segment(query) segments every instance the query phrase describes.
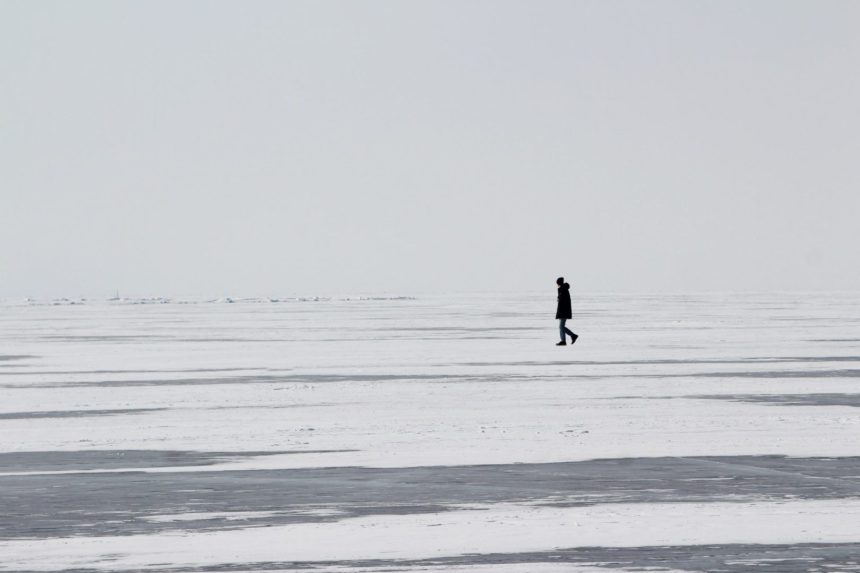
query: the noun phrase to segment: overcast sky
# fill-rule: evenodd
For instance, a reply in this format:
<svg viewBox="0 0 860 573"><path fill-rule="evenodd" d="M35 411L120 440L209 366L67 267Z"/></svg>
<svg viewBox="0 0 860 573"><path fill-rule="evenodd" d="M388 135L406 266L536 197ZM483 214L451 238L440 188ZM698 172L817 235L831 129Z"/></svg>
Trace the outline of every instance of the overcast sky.
<svg viewBox="0 0 860 573"><path fill-rule="evenodd" d="M147 295L271 295L382 292L401 294L480 290L551 290L560 273L582 291L651 291L860 289L860 2L844 1L385 1L71 1L41 2L0 0L0 297Z"/></svg>

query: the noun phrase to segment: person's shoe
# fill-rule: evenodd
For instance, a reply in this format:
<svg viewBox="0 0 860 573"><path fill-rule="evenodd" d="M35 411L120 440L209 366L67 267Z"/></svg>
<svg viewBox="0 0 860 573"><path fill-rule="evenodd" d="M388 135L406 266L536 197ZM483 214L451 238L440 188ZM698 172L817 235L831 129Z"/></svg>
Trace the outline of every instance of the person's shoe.
<svg viewBox="0 0 860 573"><path fill-rule="evenodd" d="M556 346L564 346L568 344L564 341L562 341L558 343L557 342Z"/></svg>
<svg viewBox="0 0 860 573"><path fill-rule="evenodd" d="M573 345L576 341L578 339L578 335L574 334L571 340L571 343L569 344Z"/></svg>

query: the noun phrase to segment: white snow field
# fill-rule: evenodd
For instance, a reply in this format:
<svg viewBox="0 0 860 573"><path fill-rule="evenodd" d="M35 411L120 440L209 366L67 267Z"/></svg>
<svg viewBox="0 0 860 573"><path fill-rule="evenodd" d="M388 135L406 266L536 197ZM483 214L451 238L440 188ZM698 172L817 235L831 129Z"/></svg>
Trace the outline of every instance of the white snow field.
<svg viewBox="0 0 860 573"><path fill-rule="evenodd" d="M860 293L791 293L604 295L573 293L575 346L556 347L555 292L546 293L280 299L4 300L0 310L0 571L327 571L578 572L615 571L860 571Z"/></svg>

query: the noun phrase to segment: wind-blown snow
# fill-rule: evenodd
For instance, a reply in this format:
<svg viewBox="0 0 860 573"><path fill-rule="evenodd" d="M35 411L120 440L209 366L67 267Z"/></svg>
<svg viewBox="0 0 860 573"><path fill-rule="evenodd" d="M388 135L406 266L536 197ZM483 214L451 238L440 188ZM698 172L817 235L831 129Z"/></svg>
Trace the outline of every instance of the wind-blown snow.
<svg viewBox="0 0 860 573"><path fill-rule="evenodd" d="M364 466L386 468L558 462L611 458L722 456L860 457L860 408L831 401L816 406L815 395L856 395L860 373L860 295L849 293L799 294L780 293L681 295L579 295L574 291L573 330L581 335L575 346L556 347L555 294L303 299L5 301L0 307L0 481L24 474L38 476L90 473L121 478L127 470L174 476L186 473ZM336 506L321 522L243 528L244 519L265 519L266 511L212 512L230 524L231 530L195 530L206 509L141 518L149 524L189 522L189 531L66 538L56 532L44 538L24 539L0 526L2 569L145 568L156 564L213 565L236 562L424 558L473 552L538 551L559 547L721 543L860 543L857 500L761 500L697 504L648 503L565 508L515 504L341 519ZM134 450L250 453L196 463L112 459L110 465L3 465L3 454L42 452L119 452ZM766 397L809 396L805 403L771 403Z"/></svg>

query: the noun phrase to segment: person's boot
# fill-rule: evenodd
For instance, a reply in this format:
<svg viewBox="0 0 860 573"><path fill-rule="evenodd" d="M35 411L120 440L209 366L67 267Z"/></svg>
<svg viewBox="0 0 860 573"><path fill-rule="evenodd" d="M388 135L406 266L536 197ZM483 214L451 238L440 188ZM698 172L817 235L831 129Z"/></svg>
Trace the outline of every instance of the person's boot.
<svg viewBox="0 0 860 573"><path fill-rule="evenodd" d="M578 335L575 334L572 336L571 343L569 344L573 345L576 341L578 339Z"/></svg>
<svg viewBox="0 0 860 573"><path fill-rule="evenodd" d="M558 346L563 346L567 345L566 341L562 341L556 344Z"/></svg>

